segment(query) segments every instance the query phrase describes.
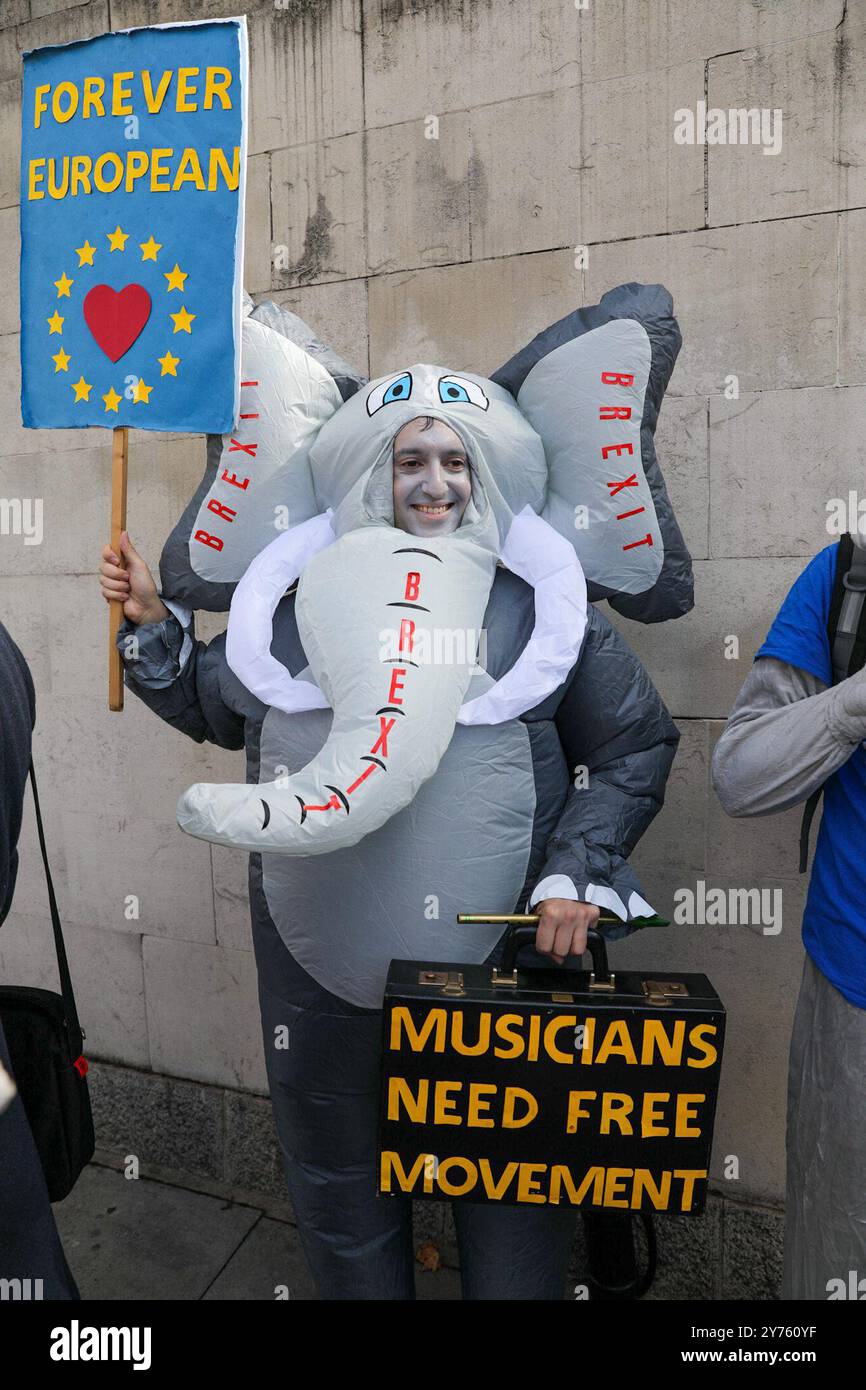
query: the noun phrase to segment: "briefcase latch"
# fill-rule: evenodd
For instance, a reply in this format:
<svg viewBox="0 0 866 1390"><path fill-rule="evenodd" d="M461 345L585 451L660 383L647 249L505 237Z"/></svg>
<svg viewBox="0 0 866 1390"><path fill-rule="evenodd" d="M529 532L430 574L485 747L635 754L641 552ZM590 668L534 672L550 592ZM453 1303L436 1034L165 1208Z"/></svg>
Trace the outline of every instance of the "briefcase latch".
<svg viewBox="0 0 866 1390"><path fill-rule="evenodd" d="M464 991L464 980L463 973L459 971L449 970L434 971L430 970L420 970L418 976L418 985L440 988L443 993L451 995L462 995Z"/></svg>
<svg viewBox="0 0 866 1390"><path fill-rule="evenodd" d="M681 981L677 981L650 979L644 979L643 988L649 1002L658 1005L666 1005L676 998L688 997L689 991L685 983Z"/></svg>
<svg viewBox="0 0 866 1390"><path fill-rule="evenodd" d="M597 977L595 971L590 972L589 987L589 991L616 992L616 975L611 971L607 976L600 979Z"/></svg>

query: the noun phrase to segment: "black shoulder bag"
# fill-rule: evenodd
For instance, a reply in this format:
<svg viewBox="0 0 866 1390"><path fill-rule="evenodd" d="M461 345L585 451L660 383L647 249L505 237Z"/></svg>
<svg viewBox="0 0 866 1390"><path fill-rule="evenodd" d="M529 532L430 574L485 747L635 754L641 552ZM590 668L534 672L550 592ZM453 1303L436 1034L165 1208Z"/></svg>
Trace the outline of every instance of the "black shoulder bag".
<svg viewBox="0 0 866 1390"><path fill-rule="evenodd" d="M94 1153L95 1139L86 1075L89 1066L83 1054L84 1035L79 1022L47 853L33 765L31 760L30 774L40 846L45 870L59 972L61 993L28 986L0 985L0 1015L12 1063L14 1078L38 1151L46 1179L50 1202L66 1197Z"/></svg>

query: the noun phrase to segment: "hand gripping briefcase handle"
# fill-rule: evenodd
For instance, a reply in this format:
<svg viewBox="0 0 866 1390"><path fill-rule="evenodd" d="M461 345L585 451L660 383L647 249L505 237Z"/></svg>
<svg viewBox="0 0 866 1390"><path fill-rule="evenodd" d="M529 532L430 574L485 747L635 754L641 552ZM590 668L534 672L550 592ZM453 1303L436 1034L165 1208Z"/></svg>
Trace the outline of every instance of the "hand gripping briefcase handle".
<svg viewBox="0 0 866 1390"><path fill-rule="evenodd" d="M539 914L458 914L456 921L460 924L502 923L507 928L501 965L492 972L493 985L517 986L516 957L521 947L534 943ZM591 989L612 991L615 987L615 977L609 970L604 936L591 927L587 934L587 950L592 958ZM658 916L634 919L634 926L668 926L668 921ZM619 924L620 918L603 915L597 920Z"/></svg>
<svg viewBox="0 0 866 1390"><path fill-rule="evenodd" d="M535 943L536 927L529 925L512 925L507 928L501 966L493 971L493 983L500 985L518 985L516 961L521 947ZM604 938L593 928L587 932L587 950L592 960L591 988L614 989L615 980L609 969Z"/></svg>

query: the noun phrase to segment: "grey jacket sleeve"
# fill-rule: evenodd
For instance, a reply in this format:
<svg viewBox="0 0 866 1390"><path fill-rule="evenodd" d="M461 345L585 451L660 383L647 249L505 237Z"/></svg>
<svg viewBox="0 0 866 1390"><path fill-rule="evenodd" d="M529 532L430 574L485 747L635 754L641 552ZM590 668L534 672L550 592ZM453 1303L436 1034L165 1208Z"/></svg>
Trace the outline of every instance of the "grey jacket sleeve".
<svg viewBox="0 0 866 1390"><path fill-rule="evenodd" d="M713 786L725 810L732 816L760 816L782 811L804 800L848 759L860 741L866 738L866 672L861 672L830 688L811 673L774 658L763 657L756 660L742 688L715 751L712 768Z"/></svg>
<svg viewBox="0 0 866 1390"><path fill-rule="evenodd" d="M557 825L547 844L547 858L538 880L557 874L568 876L582 898L588 884L611 888L633 917L646 914L641 885L626 859L663 804L665 787L680 735L643 665L604 616L591 607L587 633L580 658L566 686L554 719L571 772L585 768L579 785L571 784ZM630 929L627 924L605 930L610 937L627 935Z"/></svg>
<svg viewBox="0 0 866 1390"><path fill-rule="evenodd" d="M121 624L116 641L124 665L125 685L165 721L198 742L208 741L230 750L244 747L244 717L227 703L221 683L227 668L225 660L225 633L219 634L209 645L195 640L193 616L186 610L188 621L184 626L173 613L159 623L135 625L126 620Z"/></svg>

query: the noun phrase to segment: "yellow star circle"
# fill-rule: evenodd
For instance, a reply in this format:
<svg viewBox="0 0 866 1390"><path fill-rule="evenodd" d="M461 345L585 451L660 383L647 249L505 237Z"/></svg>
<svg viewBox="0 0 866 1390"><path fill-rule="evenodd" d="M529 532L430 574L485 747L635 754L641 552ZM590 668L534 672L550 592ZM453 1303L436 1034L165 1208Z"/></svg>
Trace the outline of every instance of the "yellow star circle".
<svg viewBox="0 0 866 1390"><path fill-rule="evenodd" d="M188 276L175 261L173 269L164 273L167 293L176 290L183 294ZM169 315L174 324L174 333L182 332L191 333L191 325L198 315L189 312L183 304L179 312ZM118 223L113 232L106 232L110 251L125 251L130 234L124 232ZM75 248L79 267L94 266L96 249L86 238L82 246ZM168 351L157 360L161 368L161 376L176 376L181 359ZM80 375L78 381L70 384L74 392L74 402L89 402L93 385ZM149 404L153 387L138 377L132 395L133 403ZM158 254L163 248L151 234L146 242L139 243L143 260L156 262ZM64 270L59 279L54 281L58 299L64 297L71 299L71 289L75 282ZM108 392L102 395L105 411L118 413L123 397L110 386ZM56 373L68 371L72 356L62 348L52 356ZM55 309L50 318L46 319L50 333L62 335L65 318Z"/></svg>

